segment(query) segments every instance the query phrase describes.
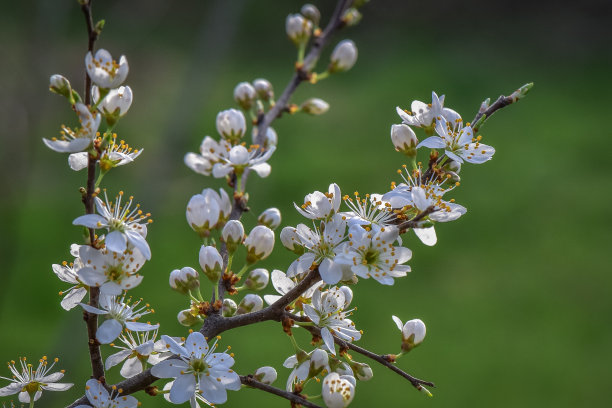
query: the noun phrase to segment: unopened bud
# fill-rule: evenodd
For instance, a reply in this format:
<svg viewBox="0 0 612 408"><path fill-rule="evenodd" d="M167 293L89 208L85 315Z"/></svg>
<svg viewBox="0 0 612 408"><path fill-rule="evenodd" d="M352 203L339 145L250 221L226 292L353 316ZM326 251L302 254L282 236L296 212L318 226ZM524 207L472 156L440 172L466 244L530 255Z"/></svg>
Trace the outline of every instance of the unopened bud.
<svg viewBox="0 0 612 408"><path fill-rule="evenodd" d="M362 17L362 14L354 7L350 7L352 8L347 9L344 14L342 18L342 22L347 26L353 26L357 24L361 21Z"/></svg>
<svg viewBox="0 0 612 408"><path fill-rule="evenodd" d="M277 374L276 370L272 367L268 366L264 366L257 369L254 374L254 378L258 381L265 384L272 384L277 378Z"/></svg>
<svg viewBox="0 0 612 408"><path fill-rule="evenodd" d="M454 160L450 160L444 167L444 170L449 171L456 172L454 173L459 173L461 169L461 163L458 162Z"/></svg>
<svg viewBox="0 0 612 408"><path fill-rule="evenodd" d="M228 253L232 254L242 243L244 239L244 228L241 222L237 220L230 220L225 225L222 231L221 237L226 246Z"/></svg>
<svg viewBox="0 0 612 408"><path fill-rule="evenodd" d="M425 337L426 333L426 327L423 321L419 319L415 319L408 321L402 325L401 320L395 316L392 317L397 326L402 332L402 345L401 347L403 351L407 352L422 343Z"/></svg>
<svg viewBox="0 0 612 408"><path fill-rule="evenodd" d="M313 115L319 115L327 112L329 108L329 104L323 100L318 98L310 98L302 103L300 109L304 112Z"/></svg>
<svg viewBox="0 0 612 408"><path fill-rule="evenodd" d="M272 207L267 209L263 212L262 212L258 218L258 222L259 224L267 226L273 230L279 226L281 222L281 215L280 211L276 208Z"/></svg>
<svg viewBox="0 0 612 408"><path fill-rule="evenodd" d="M50 76L50 82L49 87L50 91L66 97L70 99L72 95L72 89L70 83L64 76L57 74Z"/></svg>
<svg viewBox="0 0 612 408"><path fill-rule="evenodd" d="M104 116L109 124L114 124L118 119L126 114L132 104L133 96L131 88L128 86L121 86L117 88L110 89L98 105L98 109ZM92 100L97 104L100 97L100 91L98 87L94 85L92 88Z"/></svg>
<svg viewBox="0 0 612 408"><path fill-rule="evenodd" d="M299 14L292 14L287 17L286 22L286 32L288 36L295 45L299 47L305 44L309 39L311 35L313 25L311 21L305 18Z"/></svg>
<svg viewBox="0 0 612 408"><path fill-rule="evenodd" d="M198 233L202 237L209 236L211 228L212 230L218 222L220 214L219 201L209 196L208 197L201 194L195 194L190 200L186 209L186 219L191 228Z"/></svg>
<svg viewBox="0 0 612 408"><path fill-rule="evenodd" d="M343 307L341 308L343 309L347 309L351 302L353 298L353 293L351 289L349 287L345 286L341 286L339 289L343 294L345 298L345 302Z"/></svg>
<svg viewBox="0 0 612 408"><path fill-rule="evenodd" d="M177 316L177 319L180 324L187 327L190 327L203 322L203 319L198 316L194 316L191 311L190 309L186 309L179 312Z"/></svg>
<svg viewBox="0 0 612 408"><path fill-rule="evenodd" d="M280 235L280 239L283 245L288 249L296 254L301 255L305 252L305 249L301 242L298 235L297 236L296 228L288 226L282 229Z"/></svg>
<svg viewBox="0 0 612 408"><path fill-rule="evenodd" d="M248 289L256 291L263 289L267 286L270 277L269 273L266 269L262 268L258 268L251 271L248 275L245 281L245 285Z"/></svg>
<svg viewBox="0 0 612 408"><path fill-rule="evenodd" d="M248 252L247 255L247 263L251 264L268 257L273 250L275 238L274 237L274 232L269 228L262 225L258 225L252 229L250 233L244 242Z"/></svg>
<svg viewBox="0 0 612 408"><path fill-rule="evenodd" d="M216 124L217 130L222 137L232 144L238 144L246 131L246 121L242 112L235 109L229 109L218 113L216 120Z"/></svg>
<svg viewBox="0 0 612 408"><path fill-rule="evenodd" d="M404 124L395 124L391 126L391 139L397 151L402 153L409 157L416 158L417 151L416 147L418 143L418 140L415 133L408 125Z"/></svg>
<svg viewBox="0 0 612 408"><path fill-rule="evenodd" d="M316 28L319 24L320 19L321 15L319 9L315 6L311 4L304 4L301 9L300 11L302 15L312 22Z"/></svg>
<svg viewBox="0 0 612 408"><path fill-rule="evenodd" d="M259 98L265 101L273 100L274 96L273 85L266 79L260 78L253 81L253 86Z"/></svg>
<svg viewBox="0 0 612 408"><path fill-rule="evenodd" d="M223 299L222 312L223 317L229 317L233 316L236 312L238 307L236 303L233 299L227 298Z"/></svg>
<svg viewBox="0 0 612 408"><path fill-rule="evenodd" d="M177 268L170 273L169 283L171 288L182 294L187 294L191 290L198 288L200 285L199 279L199 275L197 271L190 267L185 267L179 270Z"/></svg>
<svg viewBox="0 0 612 408"><path fill-rule="evenodd" d="M321 349L316 349L311 353L310 360L310 364L309 377L313 377L317 375L325 368L329 368L329 357L327 352Z"/></svg>
<svg viewBox="0 0 612 408"><path fill-rule="evenodd" d="M335 365L332 369L332 371L337 373L340 375L354 375L352 368L345 362L339 362L341 363Z"/></svg>
<svg viewBox="0 0 612 408"><path fill-rule="evenodd" d="M242 300L238 306L236 313L236 315L244 314L261 310L263 307L263 300L260 296L253 294L247 294Z"/></svg>
<svg viewBox="0 0 612 408"><path fill-rule="evenodd" d="M234 98L239 105L245 110L250 110L252 107L257 95L255 88L251 84L247 82L241 82L235 87L234 92Z"/></svg>
<svg viewBox="0 0 612 408"><path fill-rule="evenodd" d="M373 372L371 368L368 364L356 362L352 361L350 365L353 371L356 378L361 381L366 381L370 380L373 376Z"/></svg>
<svg viewBox="0 0 612 408"><path fill-rule="evenodd" d="M276 131L272 127L268 127L266 131L266 135L264 141L259 141L257 137L258 135L258 129L254 125L252 133L253 144L263 145L266 150L273 146L277 146L278 141L278 137Z"/></svg>
<svg viewBox="0 0 612 408"><path fill-rule="evenodd" d="M222 258L218 251L215 247L202 245L199 254L199 262L204 274L208 277L211 282L215 283L220 279L223 263Z"/></svg>
<svg viewBox="0 0 612 408"><path fill-rule="evenodd" d="M357 59L358 54L356 44L351 40L344 40L337 44L333 51L331 55L331 61L330 65L328 69L331 73L347 71L353 67Z"/></svg>

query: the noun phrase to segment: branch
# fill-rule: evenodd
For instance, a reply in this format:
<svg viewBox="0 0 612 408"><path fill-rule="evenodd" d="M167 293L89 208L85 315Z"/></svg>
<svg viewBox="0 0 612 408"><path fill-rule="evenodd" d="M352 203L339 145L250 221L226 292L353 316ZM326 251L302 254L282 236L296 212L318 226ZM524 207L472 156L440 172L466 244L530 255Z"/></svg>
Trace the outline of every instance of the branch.
<svg viewBox="0 0 612 408"><path fill-rule="evenodd" d="M304 60L303 66L298 68L274 106L264 115L259 118L258 123L258 131L255 143L263 147L266 132L271 123L276 119L287 109L289 100L292 95L295 91L300 83L309 77L307 70L312 67L319 57L324 47L335 32L344 26L342 19L344 13L350 6L353 0L339 0L329 22L321 35L316 38L311 46L309 51Z"/></svg>
<svg viewBox="0 0 612 408"><path fill-rule="evenodd" d="M421 390L423 384L431 387L435 387L434 383L416 378L402 370L393 364L387 356L383 355L379 355L359 346L353 344L340 339L333 335L334 342L340 346L341 348L350 349L371 359L390 369L401 376L408 380L416 389ZM301 327L320 337L320 328L313 326L299 326ZM287 313L286 315L297 321L303 321L304 319L298 316Z"/></svg>
<svg viewBox="0 0 612 408"><path fill-rule="evenodd" d="M431 205L422 212L417 215L411 219L403 222L398 225L399 230L401 234L405 233L409 228L419 228L419 222L432 213L436 211L435 206Z"/></svg>
<svg viewBox="0 0 612 408"><path fill-rule="evenodd" d="M96 314L84 312L84 319L86 323L88 335L88 343L90 358L92 369L92 377L97 380L104 382L105 373L99 343L96 338L96 334L98 327L98 319ZM89 153L88 159L87 174L87 185L86 192L83 198L86 214L94 214L94 207L95 179L97 159ZM88 51L93 52L95 42L98 35L94 27L91 9L91 0L81 4L81 8L85 16L88 34ZM86 70L85 72L85 105L91 105L91 80ZM94 287L90 287L89 294L89 306L98 307L99 293L99 288ZM95 233L94 229L89 229L89 244L94 246L95 237Z"/></svg>
<svg viewBox="0 0 612 408"><path fill-rule="evenodd" d="M476 133L479 129L481 125L497 111L511 104L516 102L527 94L533 85L533 83L527 83L508 96L501 96L491 105L487 107L484 105L479 111L472 122L473 128L473 132Z"/></svg>
<svg viewBox="0 0 612 408"><path fill-rule="evenodd" d="M302 406L312 408L321 408L319 406L308 401L308 400L297 394L280 389L260 382L254 379L252 375L246 376L240 376L241 381L244 385L259 389L284 398L290 401L295 404L299 404Z"/></svg>

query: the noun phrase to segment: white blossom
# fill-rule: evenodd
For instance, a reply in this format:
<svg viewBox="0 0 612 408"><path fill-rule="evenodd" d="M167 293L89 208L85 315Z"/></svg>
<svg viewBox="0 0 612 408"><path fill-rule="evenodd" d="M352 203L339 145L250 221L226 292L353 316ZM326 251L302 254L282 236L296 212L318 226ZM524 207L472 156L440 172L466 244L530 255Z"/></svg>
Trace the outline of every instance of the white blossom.
<svg viewBox="0 0 612 408"><path fill-rule="evenodd" d="M242 244L245 236L244 225L238 220L229 220L223 228L221 235L222 241L226 244L226 248L230 254L234 253L238 246Z"/></svg>
<svg viewBox="0 0 612 408"><path fill-rule="evenodd" d="M263 225L259 225L254 227L244 241L244 244L247 250L247 263L251 264L257 261L267 258L273 250L275 241L274 232L269 228Z"/></svg>
<svg viewBox="0 0 612 408"><path fill-rule="evenodd" d="M264 366L257 369L253 375L256 380L264 384L272 384L277 378L277 372L273 367L269 366Z"/></svg>
<svg viewBox="0 0 612 408"><path fill-rule="evenodd" d="M246 121L244 115L241 111L234 109L230 109L219 112L216 119L216 125L218 133L226 140L234 145L239 142L246 132Z"/></svg>
<svg viewBox="0 0 612 408"><path fill-rule="evenodd" d="M236 175L241 175L246 169L250 169L256 172L260 177L265 178L271 173L271 167L267 162L274 152L277 147L273 146L263 152L256 147L258 146L252 146L248 149L240 144L231 148L227 156L221 157L219 161L213 165L212 173L215 178L222 178L227 176L233 171Z"/></svg>
<svg viewBox="0 0 612 408"><path fill-rule="evenodd" d="M267 209L259 215L258 220L259 223L268 227L274 230L280 225L281 221L281 214L279 209L273 207Z"/></svg>
<svg viewBox="0 0 612 408"><path fill-rule="evenodd" d="M299 213L307 218L315 220L329 220L334 214L338 212L342 199L340 189L338 185L334 183L331 183L328 189L328 193L324 193L317 191L306 195L304 199L304 204L300 206L294 203L295 208Z"/></svg>
<svg viewBox="0 0 612 408"><path fill-rule="evenodd" d="M312 30L312 22L299 14L292 14L287 17L286 22L286 32L288 36L295 45L298 46L304 45L310 37Z"/></svg>
<svg viewBox="0 0 612 408"><path fill-rule="evenodd" d="M125 290L132 289L140 284L143 278L138 272L145 262L145 259L138 249L128 247L123 253L113 252L106 249L97 249L86 245L82 245L79 250L79 256L83 263L83 267L78 270L78 276L81 281L91 287L100 287L100 294L109 295L119 295Z"/></svg>
<svg viewBox="0 0 612 408"><path fill-rule="evenodd" d="M410 157L416 157L418 140L415 133L408 125L404 124L395 124L391 126L391 139L396 151L403 153Z"/></svg>
<svg viewBox="0 0 612 408"><path fill-rule="evenodd" d="M440 98L435 92L432 92L432 101L430 105L420 101L413 101L411 105L411 112L403 110L397 106L396 111L405 124L412 126L424 128L429 134L432 134L436 118L440 116L445 116L452 118L459 116L456 112L451 109L443 107L445 97L443 94Z"/></svg>
<svg viewBox="0 0 612 408"><path fill-rule="evenodd" d="M211 282L216 282L220 277L222 272L223 264L223 260L217 249L215 247L211 246L202 245L199 254L199 262L203 272L208 277Z"/></svg>
<svg viewBox="0 0 612 408"><path fill-rule="evenodd" d="M354 42L350 40L344 40L338 43L332 52L331 57L331 63L329 68L330 72L340 72L347 71L353 67L357 59L358 51L357 53L357 48Z"/></svg>
<svg viewBox="0 0 612 408"><path fill-rule="evenodd" d="M123 253L127 248L128 242L142 253L148 261L151 257L151 253L150 248L145 239L146 233L146 225L139 223L149 217L151 214L143 214L138 203L132 210L133 197L129 197L129 202L122 205L123 192L120 192L114 203L109 203L108 198L105 191L105 201L102 201L99 197L95 197L95 203L98 214L87 214L77 218L73 221L73 225L81 225L86 227L95 229L106 228L109 232L105 239L105 244L107 249L114 252Z"/></svg>
<svg viewBox="0 0 612 408"><path fill-rule="evenodd" d="M79 405L75 408L136 408L140 405L137 399L130 395L121 395L120 391L113 389L110 394L99 380L91 379L86 382L85 393L90 405Z"/></svg>
<svg viewBox="0 0 612 408"><path fill-rule="evenodd" d="M86 151L92 144L95 138L101 119L101 115L97 112L92 114L87 106L79 102L73 106L79 118L80 128L73 130L69 127L63 126L60 132L61 138L42 139L46 146L55 151L66 153L73 153Z"/></svg>
<svg viewBox="0 0 612 408"><path fill-rule="evenodd" d="M234 99L243 109L247 110L251 109L255 100L257 96L257 93L255 89L250 83L246 82L240 82L234 89Z"/></svg>
<svg viewBox="0 0 612 408"><path fill-rule="evenodd" d="M350 376L341 376L336 373L330 373L324 378L322 388L322 396L324 401L328 408L344 408L348 406L354 398L355 390L355 379Z"/></svg>
<svg viewBox="0 0 612 408"><path fill-rule="evenodd" d="M117 118L125 115L131 106L133 99L133 94L131 88L128 86L121 86L115 89L110 89L100 102L101 91L97 86L92 86L92 99L94 103L98 105L98 110L108 118L111 117Z"/></svg>
<svg viewBox="0 0 612 408"><path fill-rule="evenodd" d="M269 281L269 273L266 269L262 268L257 268L251 271L250 271L246 279L244 284L248 289L256 291L264 289L267 285Z"/></svg>
<svg viewBox="0 0 612 408"><path fill-rule="evenodd" d="M99 160L101 171L107 171L112 168L124 165L132 162L142 153L143 149L134 149L122 139L118 143L116 139L117 138L115 133L102 153ZM79 152L70 154L68 160L70 168L76 172L88 167L88 158L89 154L86 152Z"/></svg>
<svg viewBox="0 0 612 408"><path fill-rule="evenodd" d="M391 204L383 200L381 194L367 194L362 198L357 191L354 199L346 195L343 198L344 202L352 211L339 213L346 217L349 227L355 225L383 227L389 226L394 224L396 220L396 216L393 212Z"/></svg>
<svg viewBox="0 0 612 408"><path fill-rule="evenodd" d="M109 318L97 328L96 338L101 344L106 344L110 343L117 338L122 331L124 327L133 331L147 331L156 330L160 324L152 325L148 323L135 322L141 317L152 312L147 305L137 308L143 299L131 303L131 298L126 300L124 296L120 297L100 295L100 309L83 303L79 305L88 312L99 315L105 315Z"/></svg>
<svg viewBox="0 0 612 408"><path fill-rule="evenodd" d="M72 387L73 383L61 383L57 382L65 375L63 370L50 374L51 370L58 361L57 357L49 366L46 356L43 356L40 360L37 368L27 362L26 358L19 358L20 368L15 367L15 361L8 362L8 367L12 374L12 378L0 376L0 378L12 382L4 387L0 388L0 397L18 394L19 401L23 403L30 403L38 400L41 396L43 390L54 391L65 391Z"/></svg>
<svg viewBox="0 0 612 408"><path fill-rule="evenodd" d="M124 344L123 345L111 344L112 347L122 350L107 357L105 364L106 371L124 361L125 361L119 373L125 378L130 378L140 373L145 369L147 363L154 365L166 358L170 356L167 352L166 343L162 340L155 341L157 336L157 330L144 332L139 332L135 334L128 330L117 338Z"/></svg>
<svg viewBox="0 0 612 408"><path fill-rule="evenodd" d="M59 293L60 295L64 296L60 304L66 310L70 310L78 305L79 303L87 293L87 289L84 287L83 283L79 281L78 274L79 269L83 266L81 259L79 257L79 245L75 244L71 244L71 254L75 257L74 262L69 264L64 261L61 265L57 264L53 264L52 267L53 271L61 281L71 284L71 287Z"/></svg>
<svg viewBox="0 0 612 408"><path fill-rule="evenodd" d="M169 283L171 288L182 294L187 294L191 290L198 288L200 285L198 272L194 269L190 267L184 267L182 268L171 271L169 279Z"/></svg>
<svg viewBox="0 0 612 408"><path fill-rule="evenodd" d="M275 302L295 287L298 283L296 280L288 278L286 274L279 270L273 270L271 274L271 282L274 288L280 295L264 295L264 299L269 305ZM313 285L300 295L299 300L304 301L311 299L316 289L322 286L325 282L321 281Z"/></svg>
<svg viewBox="0 0 612 408"><path fill-rule="evenodd" d="M218 405L227 401L227 389L237 391L241 386L240 378L231 368L234 364L234 359L226 353L215 353L217 341L209 348L203 335L198 332L192 332L187 338L182 346L169 336L162 336L168 348L177 357L167 359L152 367L151 372L154 376L161 378L176 378L169 392L169 400L176 404L181 404L193 398L198 390L205 399L211 403Z"/></svg>
<svg viewBox="0 0 612 408"><path fill-rule="evenodd" d="M249 313L253 312L257 312L263 308L263 301L261 297L255 294L247 294L241 301L238 305L236 313L237 315Z"/></svg>
<svg viewBox="0 0 612 408"><path fill-rule="evenodd" d="M200 154L192 153L187 153L184 158L185 164L191 169L197 173L207 176L211 175L214 164L219 162L222 158L226 158L231 148L230 142L223 140L217 141L209 136L205 136L200 146Z"/></svg>
<svg viewBox="0 0 612 408"><path fill-rule="evenodd" d="M404 325L402 322L396 315L391 317L402 334L402 351L408 351L422 343L425 337L426 333L426 327L423 321L419 319L414 319L407 321Z"/></svg>
<svg viewBox="0 0 612 408"><path fill-rule="evenodd" d="M88 52L85 58L85 63L87 72L93 83L104 89L115 88L119 87L125 80L129 71L127 60L123 55L120 57L119 62L116 62L108 51L104 49L99 49L96 53L94 58L91 52Z"/></svg>

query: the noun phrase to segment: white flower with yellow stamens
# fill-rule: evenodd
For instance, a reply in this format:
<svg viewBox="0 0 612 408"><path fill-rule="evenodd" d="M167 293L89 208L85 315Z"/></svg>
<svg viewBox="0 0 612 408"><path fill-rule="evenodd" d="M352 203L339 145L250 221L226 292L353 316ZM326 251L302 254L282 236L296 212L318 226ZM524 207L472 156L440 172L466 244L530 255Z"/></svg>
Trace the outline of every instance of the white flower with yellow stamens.
<svg viewBox="0 0 612 408"><path fill-rule="evenodd" d="M93 83L104 89L110 89L119 87L125 80L129 71L129 68L126 57L122 55L117 63L106 49L99 49L93 57L92 52L88 52L85 58L85 63L87 72Z"/></svg>
<svg viewBox="0 0 612 408"><path fill-rule="evenodd" d="M396 220L396 216L393 212L391 204L383 200L381 194L366 194L364 198L361 198L358 192L354 192L355 197L354 199L346 195L343 197L344 203L353 211L339 213L347 218L349 227L353 225L373 226L382 227L393 225Z"/></svg>
<svg viewBox="0 0 612 408"><path fill-rule="evenodd" d="M328 189L328 193L324 193L317 191L306 195L304 199L304 204L300 206L294 203L296 210L302 215L310 219L317 220L329 220L334 214L338 212L342 199L340 189L338 185L334 183L331 183Z"/></svg>
<svg viewBox="0 0 612 408"><path fill-rule="evenodd" d="M102 153L100 157L100 166L103 171L105 171L111 168L121 166L132 162L142 153L143 149L135 149L129 146L125 141L121 140L117 143L117 135L114 134L108 145ZM68 160L70 168L75 171L79 171L87 167L88 163L88 152L78 152L70 155Z"/></svg>
<svg viewBox="0 0 612 408"><path fill-rule="evenodd" d="M246 169L250 169L256 172L260 177L265 178L271 173L271 166L267 162L275 150L275 145L263 152L259 150L259 146L253 145L248 149L241 145L231 147L226 156L220 157L219 162L213 164L212 173L215 178L223 178L233 172L237 175L241 175Z"/></svg>
<svg viewBox="0 0 612 408"><path fill-rule="evenodd" d="M73 225L80 225L94 229L106 228L109 232L105 239L106 248L111 251L119 253L126 251L128 243L132 245L142 253L148 261L151 257L151 253L150 248L145 239L147 231L146 224L141 224L141 222L147 219L151 214L143 214L138 203L132 210L133 197L129 197L129 201L122 206L121 200L123 196L122 190L117 197L115 202L110 203L105 191L105 201L102 201L99 197L95 197L95 203L98 214L88 214L78 217L73 221ZM153 222L149 218L148 223Z"/></svg>
<svg viewBox="0 0 612 408"><path fill-rule="evenodd" d="M170 357L170 353L167 352L166 343L162 340L155 341L157 336L157 330L152 331L140 332L134 334L128 330L117 338L125 345L110 344L111 346L122 351L110 355L106 360L105 365L106 371L126 360L119 373L125 378L130 378L142 372L146 367L147 363L154 365L166 358Z"/></svg>
<svg viewBox="0 0 612 408"><path fill-rule="evenodd" d="M176 357L164 360L152 367L151 372L154 376L161 378L175 378L169 393L169 400L177 405L193 399L198 391L209 403L220 404L227 401L227 390L239 391L241 387L240 376L230 368L235 364L232 356L226 353L215 353L218 337L210 348L204 336L198 332L192 332L187 338L183 345L178 344L175 340L168 336L162 336L168 348Z"/></svg>
<svg viewBox="0 0 612 408"><path fill-rule="evenodd" d="M411 270L409 266L403 264L411 259L412 253L410 249L403 247L394 247L393 243L399 238L398 228L390 226L377 229L365 229L361 226L355 225L349 229L349 243L343 247L343 251L336 257L335 261L340 264L350 265L352 272L363 278L373 278L382 284L393 285L394 278L403 277Z"/></svg>
<svg viewBox="0 0 612 408"><path fill-rule="evenodd" d="M346 375L341 376L336 373L330 373L323 379L322 393L322 397L325 403L328 408L345 408L350 404L354 397L356 381L354 377Z"/></svg>
<svg viewBox="0 0 612 408"><path fill-rule="evenodd" d="M429 134L433 134L434 128L436 124L436 117L443 116L449 118L449 120L453 120L460 115L452 109L443 108L445 96L443 95L439 97L435 92L432 92L432 102L429 104L419 101L413 101L411 105L411 111L405 111L398 107L396 109L398 114L405 124L412 126L423 128Z"/></svg>
<svg viewBox="0 0 612 408"><path fill-rule="evenodd" d="M75 103L74 108L78 116L81 127L74 130L66 126L62 126L61 134L61 138L42 139L46 146L55 151L65 153L73 153L86 151L90 147L94 140L101 120L101 115L97 112L92 114L87 106L81 103Z"/></svg>
<svg viewBox="0 0 612 408"><path fill-rule="evenodd" d="M71 253L75 258L73 263L69 263L65 261L60 265L58 264L53 264L52 268L57 277L62 281L74 285L66 290L59 292L60 295L64 297L60 303L65 310L70 310L78 305L87 293L87 290L79 279L78 272L84 265L79 257L79 250L80 246L76 244L71 244Z"/></svg>
<svg viewBox="0 0 612 408"><path fill-rule="evenodd" d="M207 176L211 174L214 164L218 163L223 158L227 157L228 153L231 148L230 142L223 140L217 141L209 136L205 136L200 146L200 154L192 153L187 153L184 158L185 164L191 169L197 173Z"/></svg>
<svg viewBox="0 0 612 408"><path fill-rule="evenodd" d="M111 392L109 393L103 384L99 380L91 379L86 382L85 393L90 405L79 405L74 408L91 408L92 406L95 408L137 408L140 404L137 399L129 395L121 396L122 390L113 385L111 388Z"/></svg>
<svg viewBox="0 0 612 408"><path fill-rule="evenodd" d="M7 386L0 388L0 397L16 394L19 394L18 398L21 403L32 403L40 398L43 390L54 391L66 391L74 385L70 383L57 383L64 375L64 370L50 374L49 373L58 361L57 357L49 366L46 355L39 360L39 366L35 369L32 364L27 363L26 358L19 358L20 370L15 366L15 361L8 362L8 367L12 374L12 378L0 376L0 379L4 379L12 382Z"/></svg>

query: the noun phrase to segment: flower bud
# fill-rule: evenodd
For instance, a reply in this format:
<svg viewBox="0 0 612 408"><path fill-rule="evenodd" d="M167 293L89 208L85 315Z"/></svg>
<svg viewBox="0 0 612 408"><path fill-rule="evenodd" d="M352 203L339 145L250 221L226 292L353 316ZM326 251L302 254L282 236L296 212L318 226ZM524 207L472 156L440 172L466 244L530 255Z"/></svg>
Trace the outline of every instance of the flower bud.
<svg viewBox="0 0 612 408"><path fill-rule="evenodd" d="M253 86L259 98L265 101L274 100L274 94L272 84L266 79L260 78L253 81Z"/></svg>
<svg viewBox="0 0 612 408"><path fill-rule="evenodd" d="M345 286L341 286L339 289L343 294L345 298L345 302L343 307L341 308L343 309L347 309L351 302L353 298L353 293L351 289L349 287Z"/></svg>
<svg viewBox="0 0 612 408"><path fill-rule="evenodd" d="M245 110L250 110L254 103L257 96L255 88L251 84L247 82L241 82L235 87L234 92L234 98L239 105Z"/></svg>
<svg viewBox="0 0 612 408"><path fill-rule="evenodd" d="M69 81L64 76L57 74L50 76L50 81L49 88L52 92L56 93L70 99L72 96L72 89Z"/></svg>
<svg viewBox="0 0 612 408"><path fill-rule="evenodd" d="M337 44L333 51L331 55L331 62L329 68L328 68L331 73L347 71L353 67L357 59L358 52L355 43L351 40L344 40Z"/></svg>
<svg viewBox="0 0 612 408"><path fill-rule="evenodd" d="M191 290L198 288L200 285L199 279L199 275L197 271L190 267L185 267L179 270L177 268L170 273L169 283L171 288L182 294L187 294Z"/></svg>
<svg viewBox="0 0 612 408"><path fill-rule="evenodd" d="M222 309L222 313L223 317L230 317L234 315L236 313L237 309L237 305L234 300L229 298L225 298L223 301Z"/></svg>
<svg viewBox="0 0 612 408"><path fill-rule="evenodd" d="M184 326L189 327L193 326L197 324L200 324L204 321L201 317L193 315L190 309L186 309L179 312L177 316L177 319L180 324Z"/></svg>
<svg viewBox="0 0 612 408"><path fill-rule="evenodd" d="M98 109L105 117L109 124L114 124L118 119L126 114L132 104L133 96L130 86L121 86L118 88L110 89L98 105ZM100 89L96 86L92 86L92 100L97 104L100 97Z"/></svg>
<svg viewBox="0 0 612 408"><path fill-rule="evenodd" d="M211 246L206 246L202 245L199 254L199 262L204 274L208 277L211 282L216 283L220 278L223 265L223 260L217 249Z"/></svg>
<svg viewBox="0 0 612 408"><path fill-rule="evenodd" d="M245 285L248 289L256 291L259 290L264 289L267 285L269 281L269 273L266 269L262 268L258 268L251 271L248 275L245 281Z"/></svg>
<svg viewBox="0 0 612 408"><path fill-rule="evenodd" d="M392 316L393 319L397 326L402 332L402 350L406 352L419 345L424 340L426 333L426 327L423 321L419 319L415 319L408 321L402 326L401 320L397 316Z"/></svg>
<svg viewBox="0 0 612 408"><path fill-rule="evenodd" d="M341 362L335 366L332 370L332 371L337 373L342 376L346 375L350 375L352 376L354 374L352 368L345 362Z"/></svg>
<svg viewBox="0 0 612 408"><path fill-rule="evenodd" d="M260 296L253 294L247 294L242 300L238 306L236 313L236 315L244 314L261 310L263 307L263 300Z"/></svg>
<svg viewBox="0 0 612 408"><path fill-rule="evenodd" d="M403 153L407 156L412 158L416 157L417 151L416 147L418 143L416 135L412 129L408 125L404 124L395 124L391 126L391 140L395 147L396 151Z"/></svg>
<svg viewBox="0 0 612 408"><path fill-rule="evenodd" d="M329 368L329 357L327 352L321 349L316 349L311 353L310 360L310 366L309 377L313 377L317 375L325 368Z"/></svg>
<svg viewBox="0 0 612 408"><path fill-rule="evenodd" d="M458 174L460 172L461 168L461 163L458 162L454 160L452 160L445 164L443 168L446 172L447 171L453 172Z"/></svg>
<svg viewBox="0 0 612 408"><path fill-rule="evenodd" d="M257 369L254 374L254 378L258 381L265 384L272 384L277 378L277 374L276 370L272 367L268 366L264 366Z"/></svg>
<svg viewBox="0 0 612 408"><path fill-rule="evenodd" d="M195 194L190 200L186 209L186 219L191 228L195 231L202 237L207 237L218 222L220 214L219 201L210 196L205 196L201 194ZM212 190L215 195L217 193Z"/></svg>
<svg viewBox="0 0 612 408"><path fill-rule="evenodd" d="M275 240L274 233L271 229L265 226L259 225L252 229L250 233L244 242L248 252L247 255L247 263L252 264L269 256L273 249Z"/></svg>
<svg viewBox="0 0 612 408"><path fill-rule="evenodd" d="M354 7L350 7L352 8L347 9L342 17L342 22L348 27L353 26L357 24L361 21L362 17L362 14Z"/></svg>
<svg viewBox="0 0 612 408"><path fill-rule="evenodd" d="M242 112L235 109L229 109L218 113L216 120L216 126L219 133L224 139L233 144L237 144L244 135L246 131L246 121Z"/></svg>
<svg viewBox="0 0 612 408"><path fill-rule="evenodd" d="M280 235L280 239L282 243L286 248L295 253L299 255L303 254L305 250L298 235L297 236L296 228L288 226L282 229Z"/></svg>
<svg viewBox="0 0 612 408"><path fill-rule="evenodd" d="M281 222L281 215L280 211L276 208L272 207L267 209L263 212L262 212L258 218L258 222L259 224L267 226L273 230L279 226Z"/></svg>
<svg viewBox="0 0 612 408"><path fill-rule="evenodd" d="M299 14L294 14L288 16L286 20L286 32L288 36L295 45L299 47L305 44L309 39L311 35L312 29L312 22Z"/></svg>
<svg viewBox="0 0 612 408"><path fill-rule="evenodd" d="M304 112L313 115L319 115L327 112L329 108L329 104L323 100L318 98L310 98L302 103L300 109Z"/></svg>
<svg viewBox="0 0 612 408"><path fill-rule="evenodd" d="M302 15L312 22L316 28L319 24L320 19L321 15L319 9L315 6L311 4L304 4L301 9L300 11Z"/></svg>
<svg viewBox="0 0 612 408"><path fill-rule="evenodd" d="M225 243L229 254L234 253L237 248L241 245L244 239L244 228L241 222L237 220L230 220L225 225L222 231L221 236L222 241Z"/></svg>
<svg viewBox="0 0 612 408"><path fill-rule="evenodd" d="M367 364L353 361L350 365L354 373L356 378L361 381L366 381L370 380L373 376L373 372L370 366Z"/></svg>
<svg viewBox="0 0 612 408"><path fill-rule="evenodd" d="M354 384L350 381L349 376L340 376L335 372L329 374L324 378L322 388L322 396L325 403L328 408L346 408L354 398L355 388Z"/></svg>

